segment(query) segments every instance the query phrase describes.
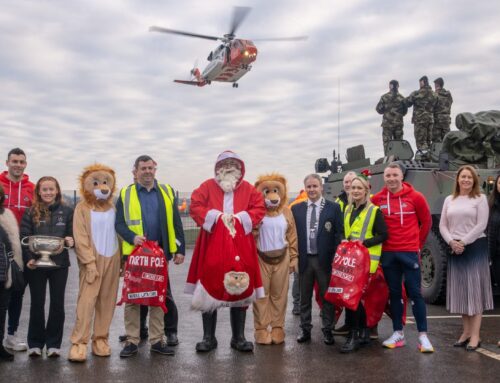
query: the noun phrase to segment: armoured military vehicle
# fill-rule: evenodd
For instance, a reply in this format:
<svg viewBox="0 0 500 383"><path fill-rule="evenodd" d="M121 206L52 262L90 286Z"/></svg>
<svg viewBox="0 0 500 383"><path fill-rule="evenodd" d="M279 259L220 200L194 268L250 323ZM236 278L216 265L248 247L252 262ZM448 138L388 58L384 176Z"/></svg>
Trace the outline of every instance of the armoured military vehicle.
<svg viewBox="0 0 500 383"><path fill-rule="evenodd" d="M440 216L444 200L452 191L457 169L464 164L469 164L477 168L483 192L489 194L494 186L494 181L500 169L500 111L489 111L475 114L465 113L457 115L456 124L459 131L452 131L444 138L443 143L434 143L428 153L417 152L415 155L411 146L406 140L390 142L384 157L372 163L369 158L365 157L364 146L360 145L347 149L346 162L342 162L339 156L333 150L333 161L329 162L326 158L317 159L314 170L318 173L330 173L324 179L324 194L327 199L334 200L341 193L343 176L349 171L360 172L367 169L372 173L370 180L374 194L383 187L383 171L389 163L395 161L402 165L405 181L411 184L426 197L431 211L433 224L424 248L421 252L422 268L422 292L427 303L441 303L446 295L446 278L448 247L441 237L439 231ZM493 289L500 294L500 276L493 276Z"/></svg>

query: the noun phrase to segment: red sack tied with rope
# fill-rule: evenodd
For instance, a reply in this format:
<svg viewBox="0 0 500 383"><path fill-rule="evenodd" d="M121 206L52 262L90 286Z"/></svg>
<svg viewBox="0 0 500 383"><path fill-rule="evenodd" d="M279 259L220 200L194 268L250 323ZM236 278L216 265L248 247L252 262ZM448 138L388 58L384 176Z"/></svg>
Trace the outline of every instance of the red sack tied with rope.
<svg viewBox="0 0 500 383"><path fill-rule="evenodd" d="M118 304L126 303L150 306L159 306L167 314L166 302L168 275L168 271L167 260L161 247L154 241L147 240L141 245L136 246L132 252L128 257L125 266L124 277L121 300Z"/></svg>
<svg viewBox="0 0 500 383"><path fill-rule="evenodd" d="M337 248L332 265L332 270L330 282L327 292L324 298L335 305L345 307L351 310L356 310L358 306L369 276L370 261L368 249L359 241L343 241Z"/></svg>

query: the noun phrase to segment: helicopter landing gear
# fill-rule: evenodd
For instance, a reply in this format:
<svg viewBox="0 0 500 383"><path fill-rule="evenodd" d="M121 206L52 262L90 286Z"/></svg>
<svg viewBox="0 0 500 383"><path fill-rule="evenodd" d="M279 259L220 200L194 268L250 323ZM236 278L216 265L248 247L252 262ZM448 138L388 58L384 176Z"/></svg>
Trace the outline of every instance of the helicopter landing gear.
<svg viewBox="0 0 500 383"><path fill-rule="evenodd" d="M237 84L236 82L232 84L233 89L234 88L238 88L238 82Z"/></svg>

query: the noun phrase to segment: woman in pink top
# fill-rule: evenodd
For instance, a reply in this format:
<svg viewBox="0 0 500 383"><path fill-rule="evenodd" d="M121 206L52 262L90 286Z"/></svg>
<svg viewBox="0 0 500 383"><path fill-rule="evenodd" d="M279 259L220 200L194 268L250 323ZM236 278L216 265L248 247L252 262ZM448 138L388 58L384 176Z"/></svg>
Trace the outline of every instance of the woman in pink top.
<svg viewBox="0 0 500 383"><path fill-rule="evenodd" d="M462 314L463 332L453 347L464 347L468 351L475 351L480 345L480 328L483 311L493 309L493 301L489 268L488 245L485 230L487 226L489 209L486 196L480 192L478 175L472 166L465 165L458 170L455 182L453 194L446 198L442 209L440 224L440 231L443 238L451 248L451 253L448 259L447 286L447 309L452 313Z"/></svg>

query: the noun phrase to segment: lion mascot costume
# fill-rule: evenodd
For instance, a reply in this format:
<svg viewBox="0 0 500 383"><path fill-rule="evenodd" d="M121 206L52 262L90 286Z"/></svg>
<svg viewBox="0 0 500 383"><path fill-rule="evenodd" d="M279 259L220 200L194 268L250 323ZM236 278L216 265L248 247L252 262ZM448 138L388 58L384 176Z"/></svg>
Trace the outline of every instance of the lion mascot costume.
<svg viewBox="0 0 500 383"><path fill-rule="evenodd" d="M119 282L120 266L120 250L115 229L115 210L112 197L115 190L115 172L109 167L99 164L95 164L85 168L80 177L80 192L82 199L75 208L73 226L76 252L79 268L79 292L76 313L76 322L71 337L72 346L69 353L68 360L76 362L85 362L87 355L87 345L90 339L91 325L93 321L92 350L93 354L99 356L110 356L111 350L108 342L109 330L115 307Z"/></svg>
<svg viewBox="0 0 500 383"><path fill-rule="evenodd" d="M287 182L284 176L275 173L260 176L255 184L256 189L262 193L266 203L266 214L260 226L254 231L259 257L259 262L263 284L265 291L265 298L257 300L253 305L255 334L255 341L259 344L278 344L283 343L285 338L284 325L287 302L289 282L289 273L296 271L298 258L296 226L291 211L287 206L288 202L287 193Z"/></svg>

